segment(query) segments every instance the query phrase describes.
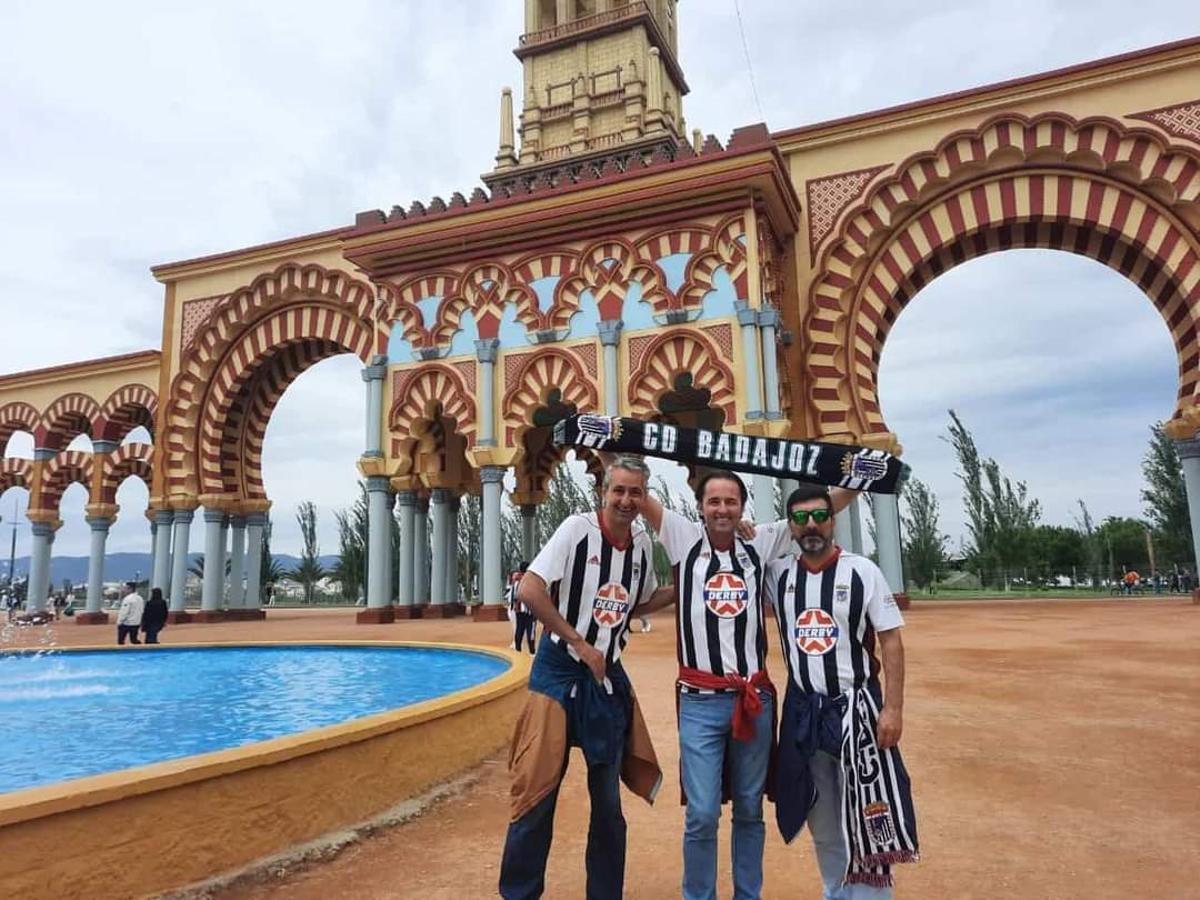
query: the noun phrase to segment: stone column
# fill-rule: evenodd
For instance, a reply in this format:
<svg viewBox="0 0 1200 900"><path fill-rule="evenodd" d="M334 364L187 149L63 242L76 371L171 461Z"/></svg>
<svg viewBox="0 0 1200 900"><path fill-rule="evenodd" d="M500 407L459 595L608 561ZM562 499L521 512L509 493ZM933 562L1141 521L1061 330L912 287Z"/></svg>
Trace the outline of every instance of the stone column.
<svg viewBox="0 0 1200 900"><path fill-rule="evenodd" d="M1194 563L1193 574L1200 574L1200 436L1189 439L1176 441L1175 445L1182 467L1187 498L1193 546ZM1193 603L1200 603L1200 586L1193 589Z"/></svg>
<svg viewBox="0 0 1200 900"><path fill-rule="evenodd" d="M522 504L520 508L522 531L522 559L527 563L531 562L536 554L536 515L537 507L533 504Z"/></svg>
<svg viewBox="0 0 1200 900"><path fill-rule="evenodd" d="M246 518L247 533L246 582L242 618L265 618L265 613L262 609L262 569L264 534L268 520L267 513L250 513Z"/></svg>
<svg viewBox="0 0 1200 900"><path fill-rule="evenodd" d="M876 530L877 550L880 567L899 605L907 609L908 599L904 589L901 548L899 512L897 494L875 494L873 500L873 507Z"/></svg>
<svg viewBox="0 0 1200 900"><path fill-rule="evenodd" d="M398 597L394 617L398 619L417 618L420 614L419 607L415 606L414 590L415 512L417 497L416 492L411 490L402 490L397 493L400 509L400 532Z"/></svg>
<svg viewBox="0 0 1200 900"><path fill-rule="evenodd" d="M442 488L435 488L431 493L429 525L432 544L430 575L430 603L425 612L426 617L435 618L446 618L446 561L447 557L446 508L449 492Z"/></svg>
<svg viewBox="0 0 1200 900"><path fill-rule="evenodd" d="M462 615L465 609L459 595L458 515L461 504L459 498L451 493L446 510L446 522L447 544L445 584L446 603L453 615Z"/></svg>
<svg viewBox="0 0 1200 900"><path fill-rule="evenodd" d="M365 456L376 457L382 456L383 401L383 384L387 370L387 359L383 356L375 356L363 370L361 376L366 385L367 400L365 418Z"/></svg>
<svg viewBox="0 0 1200 900"><path fill-rule="evenodd" d="M482 603L476 610L476 621L499 621L507 617L504 605L501 566L501 521L500 512L502 485L505 469L498 466L484 466L480 471L483 492L482 501L482 558L480 588Z"/></svg>
<svg viewBox="0 0 1200 900"><path fill-rule="evenodd" d="M778 364L776 344L776 329L781 317L775 307L765 306L758 313L757 321L760 329L763 367L763 385L765 417L769 420L777 420L782 418L779 391Z"/></svg>
<svg viewBox="0 0 1200 900"><path fill-rule="evenodd" d="M246 589L244 583L247 520L245 516L233 515L229 519L231 539L230 560L231 560L229 582L228 607L239 610L245 607Z"/></svg>
<svg viewBox="0 0 1200 900"><path fill-rule="evenodd" d="M81 625L108 624L108 616L103 610L103 580L106 542L113 519L107 517L88 517L87 521L91 529L86 606L84 612L75 614L76 623Z"/></svg>
<svg viewBox="0 0 1200 900"><path fill-rule="evenodd" d="M147 517L150 523L150 556L149 567L147 573L147 580L150 587L154 588L153 579L157 561L157 526L154 520L154 516L151 511L147 511Z"/></svg>
<svg viewBox="0 0 1200 900"><path fill-rule="evenodd" d="M227 571L229 559L229 539L231 516L227 513L221 524L220 565L218 571L221 577L219 592L221 610L226 610L228 606L228 594L230 575Z"/></svg>
<svg viewBox="0 0 1200 900"><path fill-rule="evenodd" d="M750 420L762 418L762 396L759 377L759 358L758 347L759 343L757 330L758 312L745 301L739 299L735 304L742 337L747 405L745 419Z"/></svg>
<svg viewBox="0 0 1200 900"><path fill-rule="evenodd" d="M494 369L500 340L494 339L479 339L475 343L479 368L478 402L479 414L479 428L476 441L478 446L496 446L494 419L495 398L494 393Z"/></svg>
<svg viewBox="0 0 1200 900"><path fill-rule="evenodd" d="M195 615L196 622L209 622L222 621L223 591L225 581L223 535L226 514L224 510L216 508L205 508L203 515L205 526L204 563L200 612Z"/></svg>
<svg viewBox="0 0 1200 900"><path fill-rule="evenodd" d="M624 321L600 321L599 326L599 334L603 348L604 370L604 407L605 415L613 417L620 415L620 406L618 346Z"/></svg>
<svg viewBox="0 0 1200 900"><path fill-rule="evenodd" d="M837 514L834 521L834 538L838 546L848 551L852 549L853 538L852 531L852 524L850 520L850 507L848 507Z"/></svg>
<svg viewBox="0 0 1200 900"><path fill-rule="evenodd" d="M171 509L159 509L154 514L155 540L154 562L151 586L160 588L166 597L171 595L171 558L172 529L176 514Z"/></svg>
<svg viewBox="0 0 1200 900"><path fill-rule="evenodd" d="M192 618L186 610L186 586L188 570L188 564L190 529L194 514L193 510L185 509L176 509L173 514L173 532L172 571L170 579L170 598L168 623L188 623Z"/></svg>
<svg viewBox="0 0 1200 900"><path fill-rule="evenodd" d="M850 551L857 555L864 555L864 547L862 527L860 498L856 497L844 511L849 514L851 535Z"/></svg>
<svg viewBox="0 0 1200 900"><path fill-rule="evenodd" d="M414 513L413 544L413 590L414 606L421 611L421 615L425 615L430 600L429 593L429 543L428 526L429 498L418 497Z"/></svg>
<svg viewBox="0 0 1200 900"><path fill-rule="evenodd" d="M754 521L760 523L766 523L778 520L774 502L774 479L769 476L754 474L751 480L751 486L755 512Z"/></svg>
<svg viewBox="0 0 1200 900"><path fill-rule="evenodd" d="M51 550L56 528L56 523L33 521L32 526L32 545L29 574L27 584L25 612L29 614L47 609L47 597L50 587L50 572Z"/></svg>
<svg viewBox="0 0 1200 900"><path fill-rule="evenodd" d="M384 476L369 476L366 480L368 504L368 538L367 563L366 607L357 614L356 621L362 624L378 624L394 622L394 608L391 603L391 530L392 502L389 479Z"/></svg>

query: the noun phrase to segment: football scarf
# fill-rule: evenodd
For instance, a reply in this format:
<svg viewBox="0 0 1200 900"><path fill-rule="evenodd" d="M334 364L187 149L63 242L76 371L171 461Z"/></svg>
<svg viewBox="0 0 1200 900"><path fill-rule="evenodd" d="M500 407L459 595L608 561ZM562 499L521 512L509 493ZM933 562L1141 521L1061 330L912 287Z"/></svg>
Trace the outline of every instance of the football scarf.
<svg viewBox="0 0 1200 900"><path fill-rule="evenodd" d="M848 702L843 717L841 759L843 787L841 802L842 832L850 862L845 880L849 884L860 883L878 887L892 886L891 865L919 859L917 832L909 778L897 749L880 750L876 739L879 707L868 689L855 689L847 693Z"/></svg>
<svg viewBox="0 0 1200 900"><path fill-rule="evenodd" d="M578 415L559 421L554 427L554 442L560 445L574 445L611 453L630 453L659 457L684 463L791 479L876 493L896 493L902 465L899 459L884 451L848 445L746 435L703 429L696 429L626 418Z"/></svg>

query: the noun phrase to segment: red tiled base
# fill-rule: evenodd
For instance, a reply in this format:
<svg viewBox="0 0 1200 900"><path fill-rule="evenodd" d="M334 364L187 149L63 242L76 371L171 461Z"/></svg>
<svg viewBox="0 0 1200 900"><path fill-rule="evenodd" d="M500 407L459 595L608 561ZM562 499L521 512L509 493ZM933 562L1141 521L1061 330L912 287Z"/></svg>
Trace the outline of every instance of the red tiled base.
<svg viewBox="0 0 1200 900"><path fill-rule="evenodd" d="M266 619L266 611L260 608L232 608L224 611L227 621L260 621Z"/></svg>
<svg viewBox="0 0 1200 900"><path fill-rule="evenodd" d="M431 604L422 607L422 617L428 619L437 619L452 618L455 614L452 606L445 604Z"/></svg>
<svg viewBox="0 0 1200 900"><path fill-rule="evenodd" d="M108 615L102 611L96 612L82 612L76 613L75 618L76 624L81 625L105 625L109 623Z"/></svg>
<svg viewBox="0 0 1200 900"><path fill-rule="evenodd" d="M409 605L399 605L394 608L394 618L397 620L408 620L421 619L423 614L421 607Z"/></svg>
<svg viewBox="0 0 1200 900"><path fill-rule="evenodd" d="M356 624L391 624L395 619L395 608L391 606L384 607L368 607L361 610L356 614Z"/></svg>
<svg viewBox="0 0 1200 900"><path fill-rule="evenodd" d="M503 604L482 604L475 607L473 613L473 620L476 622L493 622L504 621L508 620L507 609Z"/></svg>
<svg viewBox="0 0 1200 900"><path fill-rule="evenodd" d="M214 623L227 621L231 618L226 610L200 610L192 615L192 621L199 623Z"/></svg>
<svg viewBox="0 0 1200 900"><path fill-rule="evenodd" d="M167 624L185 624L193 621L193 617L191 613L184 611L169 611L166 620Z"/></svg>

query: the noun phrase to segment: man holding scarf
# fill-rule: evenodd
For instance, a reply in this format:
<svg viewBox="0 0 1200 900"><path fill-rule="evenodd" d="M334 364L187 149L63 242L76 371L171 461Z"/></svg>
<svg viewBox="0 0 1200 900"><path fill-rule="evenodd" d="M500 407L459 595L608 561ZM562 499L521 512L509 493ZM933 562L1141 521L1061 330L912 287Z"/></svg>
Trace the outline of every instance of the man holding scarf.
<svg viewBox="0 0 1200 900"><path fill-rule="evenodd" d="M516 726L509 762L512 777L510 821L502 859L499 889L504 900L529 900L542 896L558 792L572 746L580 746L586 759L591 810L586 856L588 900L618 900L624 893L626 825L621 809L619 781L651 803L661 783L661 774L640 709L620 660L633 611L648 601L656 586L651 539L637 519L647 494L648 467L636 458L619 458L605 471L601 511L567 517L534 560L518 586L518 601L526 604L545 626L530 675L528 700Z"/></svg>
<svg viewBox="0 0 1200 900"><path fill-rule="evenodd" d="M789 525L802 553L772 563L767 570L763 597L774 606L790 677L781 720L774 794L778 826L789 844L806 821L812 834L827 900L884 900L892 897L891 865L918 859L917 832L909 779L897 748L902 729L904 652L900 635L903 619L882 573L870 560L845 552L833 543L833 504L825 488L804 484L787 498ZM879 679L880 665L874 651L878 642L887 692L885 701Z"/></svg>

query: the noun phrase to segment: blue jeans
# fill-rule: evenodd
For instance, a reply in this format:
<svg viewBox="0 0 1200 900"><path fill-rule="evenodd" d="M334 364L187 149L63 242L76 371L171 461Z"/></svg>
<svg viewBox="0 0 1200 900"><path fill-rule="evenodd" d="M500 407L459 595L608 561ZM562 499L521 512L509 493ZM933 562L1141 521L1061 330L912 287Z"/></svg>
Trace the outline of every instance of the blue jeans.
<svg viewBox="0 0 1200 900"><path fill-rule="evenodd" d="M588 783L591 811L586 854L587 900L618 900L622 897L626 846L626 824L621 808L619 789L620 764L593 764L588 766ZM503 854L499 890L504 900L530 900L541 897L545 889L544 876L553 834L553 822L559 787L555 789L518 820L509 825ZM570 750L562 769L565 775Z"/></svg>
<svg viewBox="0 0 1200 900"><path fill-rule="evenodd" d="M732 738L732 716L737 697L735 693L717 694L683 694L680 698L679 727L682 780L687 799L683 845L684 872L682 893L684 900L716 900L717 834L721 810L723 771L728 760L733 811L732 850L734 900L750 900L761 895L763 877L762 865L765 830L762 812L762 801L767 775L774 719L773 697L760 691L764 707L756 721L755 739L743 743Z"/></svg>
<svg viewBox="0 0 1200 900"><path fill-rule="evenodd" d="M806 820L811 832L824 887L824 900L892 900L893 888L880 888L862 884L842 885L848 864L841 819L841 783L840 760L822 751L818 751L812 757L810 767L817 792L817 799Z"/></svg>

